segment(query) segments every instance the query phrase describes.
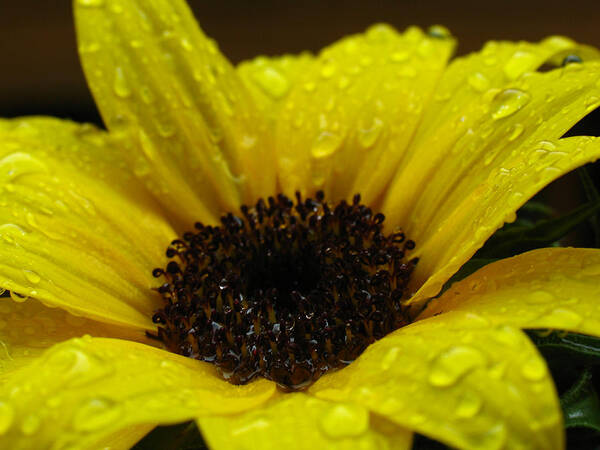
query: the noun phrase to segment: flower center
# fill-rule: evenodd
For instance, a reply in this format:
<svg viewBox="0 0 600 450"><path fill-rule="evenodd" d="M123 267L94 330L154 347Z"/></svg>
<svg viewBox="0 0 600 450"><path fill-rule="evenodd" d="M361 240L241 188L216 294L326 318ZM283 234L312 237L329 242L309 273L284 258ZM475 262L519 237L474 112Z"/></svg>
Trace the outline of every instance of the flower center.
<svg viewBox="0 0 600 450"><path fill-rule="evenodd" d="M359 194L354 197L352 204L342 201L334 207L324 202L324 193L318 192L315 199L303 199L297 193L295 203L283 195L258 201L254 207L241 206L242 218L229 213L221 218L221 225L216 227L195 223L196 232L189 232L171 243L166 253L171 260L164 269L154 269L154 277L164 277L165 283L158 288L166 305L155 313L152 320L159 325L158 336L170 351L215 364L224 378L235 384L244 384L259 374L289 390L304 389L327 371L349 364L371 343L411 321L401 301L406 295L408 281L417 259L407 260L404 255L415 246L400 230L386 236L382 233L384 216L361 204Z"/></svg>

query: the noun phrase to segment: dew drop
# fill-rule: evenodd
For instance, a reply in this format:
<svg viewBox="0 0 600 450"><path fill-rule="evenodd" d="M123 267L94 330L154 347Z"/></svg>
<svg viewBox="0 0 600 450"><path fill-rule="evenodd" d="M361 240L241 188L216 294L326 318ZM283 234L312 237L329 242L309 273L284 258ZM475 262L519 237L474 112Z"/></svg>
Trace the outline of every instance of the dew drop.
<svg viewBox="0 0 600 450"><path fill-rule="evenodd" d="M397 347L393 347L387 351L381 362L381 369L385 371L389 370L394 364L395 363L397 358L400 353L400 349Z"/></svg>
<svg viewBox="0 0 600 450"><path fill-rule="evenodd" d="M0 176L3 182L11 182L22 176L40 173L47 173L48 170L45 164L27 153L19 152L14 152L0 159Z"/></svg>
<svg viewBox="0 0 600 450"><path fill-rule="evenodd" d="M517 123L513 126L511 134L507 137L509 141L513 141L516 139L522 134L524 130L524 126L521 123Z"/></svg>
<svg viewBox="0 0 600 450"><path fill-rule="evenodd" d="M370 128L363 128L359 130L358 135L358 140L360 144L363 148L368 149L372 147L375 143L379 137L384 126L384 122L378 118L373 118Z"/></svg>
<svg viewBox="0 0 600 450"><path fill-rule="evenodd" d="M552 321L556 321L558 326L562 328L575 328L582 322L583 318L577 313L571 310L563 308L555 308L548 317Z"/></svg>
<svg viewBox="0 0 600 450"><path fill-rule="evenodd" d="M37 284L41 281L41 277L35 272L31 270L23 270L25 277L29 282L33 284Z"/></svg>
<svg viewBox="0 0 600 450"><path fill-rule="evenodd" d="M268 95L273 98L278 99L282 98L288 91L290 86L288 79L279 71L272 67L265 67L254 72L253 75L254 80L261 89Z"/></svg>
<svg viewBox="0 0 600 450"><path fill-rule="evenodd" d="M122 408L113 401L109 399L98 398L94 398L84 402L74 415L72 424L73 428L79 431L88 432L97 430L109 426L120 418L122 414Z"/></svg>
<svg viewBox="0 0 600 450"><path fill-rule="evenodd" d="M28 298L27 296L23 295L11 290L10 292L10 296L14 302L21 303L25 302Z"/></svg>
<svg viewBox="0 0 600 450"><path fill-rule="evenodd" d="M0 435L5 434L9 430L13 423L15 414L13 407L8 403L4 401L0 400Z"/></svg>
<svg viewBox="0 0 600 450"><path fill-rule="evenodd" d="M463 376L471 370L484 364L485 360L480 351L474 348L465 346L454 346L442 353L433 361L431 370L428 379L433 386L441 387L445 387L453 385Z"/></svg>
<svg viewBox="0 0 600 450"><path fill-rule="evenodd" d="M511 115L515 113L525 106L531 99L530 95L518 89L507 89L497 94L492 102L491 113L493 119L497 120Z"/></svg>
<svg viewBox="0 0 600 450"><path fill-rule="evenodd" d="M544 304L551 303L555 299L554 295L549 292L542 290L536 290L526 297L526 302L530 304Z"/></svg>
<svg viewBox="0 0 600 450"><path fill-rule="evenodd" d="M482 400L480 396L475 393L470 391L466 391L461 398L456 408L455 413L457 417L462 418L471 418L475 416L481 409L482 405Z"/></svg>
<svg viewBox="0 0 600 450"><path fill-rule="evenodd" d="M521 373L524 378L531 381L539 381L543 379L547 374L547 370L545 365L540 358L532 358L524 363L521 369Z"/></svg>
<svg viewBox="0 0 600 450"><path fill-rule="evenodd" d="M409 65L406 65L397 70L397 74L399 77L406 78L412 78L416 77L417 73L417 70L413 67Z"/></svg>
<svg viewBox="0 0 600 450"><path fill-rule="evenodd" d="M84 7L100 7L104 5L104 0L77 0L77 4Z"/></svg>
<svg viewBox="0 0 600 450"><path fill-rule="evenodd" d="M330 156L336 152L341 145L343 139L338 135L330 132L324 131L319 134L316 138L311 149L312 156L316 159L322 159Z"/></svg>
<svg viewBox="0 0 600 450"><path fill-rule="evenodd" d="M474 89L479 92L483 92L487 90L490 86L490 82L488 78L483 74L479 72L476 72L468 76L468 82L470 86Z"/></svg>
<svg viewBox="0 0 600 450"><path fill-rule="evenodd" d="M116 67L115 70L115 76L113 84L113 88L115 93L118 97L125 98L129 97L131 95L131 91L124 74L122 67Z"/></svg>
<svg viewBox="0 0 600 450"><path fill-rule="evenodd" d="M40 417L32 413L24 418L21 424L20 428L22 433L29 436L35 433L39 429L41 422Z"/></svg>
<svg viewBox="0 0 600 450"><path fill-rule="evenodd" d="M367 411L360 406L348 404L338 404L331 408L321 419L320 424L322 431L331 438L356 437L364 433L369 428L369 416Z"/></svg>
<svg viewBox="0 0 600 450"><path fill-rule="evenodd" d="M503 69L504 74L509 80L513 80L517 78L525 72L525 71L530 70L534 67L537 58L535 54L528 52L519 50L514 53L512 57L508 60Z"/></svg>
<svg viewBox="0 0 600 450"><path fill-rule="evenodd" d="M330 78L334 75L336 71L336 67L333 61L326 61L322 67L320 73L322 77L326 79Z"/></svg>

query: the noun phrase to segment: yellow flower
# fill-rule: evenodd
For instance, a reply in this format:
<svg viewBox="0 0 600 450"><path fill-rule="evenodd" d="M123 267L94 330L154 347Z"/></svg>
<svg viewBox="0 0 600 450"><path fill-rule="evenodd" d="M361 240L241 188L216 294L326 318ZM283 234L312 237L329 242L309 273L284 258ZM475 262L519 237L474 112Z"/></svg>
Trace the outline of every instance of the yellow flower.
<svg viewBox="0 0 600 450"><path fill-rule="evenodd" d="M340 200L360 191L364 203L385 212L388 227L401 226L418 245L413 254L420 258L410 282L414 309L438 294L444 282L530 197L560 175L600 156L600 140L590 137L560 137L575 123L600 104L600 64L596 50L556 36L537 43L489 42L482 51L448 62L455 42L441 27L429 35L414 27L400 34L383 24L335 43L316 56L260 57L234 68L202 33L182 0L79 0L75 5L79 48L86 75L109 132L50 118L0 120L0 262L0 285L13 295L0 301L0 441L5 448L126 448L155 426L195 419L211 448L409 448L414 430L452 446L472 448L563 448L564 434L557 395L546 365L520 328L554 328L600 336L600 311L597 306L600 250L546 248L488 265L429 303L415 322L374 343L349 367L324 375L304 392L284 393L264 378L236 387L219 377L214 366L162 350L144 332L157 329L150 318L162 304L151 269L165 264L164 248L197 220L216 224L221 214L277 193L312 195L321 188L329 199ZM546 63L558 65L569 54L578 54L584 61L542 73L535 70Z"/></svg>

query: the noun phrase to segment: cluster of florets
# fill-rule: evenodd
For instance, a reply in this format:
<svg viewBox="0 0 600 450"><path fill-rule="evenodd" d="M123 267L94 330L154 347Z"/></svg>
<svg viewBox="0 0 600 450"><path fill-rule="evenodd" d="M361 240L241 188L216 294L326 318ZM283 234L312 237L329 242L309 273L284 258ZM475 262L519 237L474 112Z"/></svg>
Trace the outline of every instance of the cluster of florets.
<svg viewBox="0 0 600 450"><path fill-rule="evenodd" d="M156 312L152 320L159 325L159 337L170 351L215 364L224 378L235 384L245 383L259 374L289 389L301 389L314 381L327 370L349 364L371 343L409 322L402 302L406 295L407 283L417 260L407 260L404 254L415 246L400 230L387 236L382 233L384 216L361 204L357 194L350 205L345 200L333 207L324 202L324 195L320 191L314 199L303 199L297 193L295 203L284 195L259 200L254 207L241 206L242 218L231 214L222 217L220 226L194 225L197 231L185 233L182 239L173 241L166 253L171 260L164 269L155 269L153 274L166 280L158 289L165 301L165 306Z"/></svg>

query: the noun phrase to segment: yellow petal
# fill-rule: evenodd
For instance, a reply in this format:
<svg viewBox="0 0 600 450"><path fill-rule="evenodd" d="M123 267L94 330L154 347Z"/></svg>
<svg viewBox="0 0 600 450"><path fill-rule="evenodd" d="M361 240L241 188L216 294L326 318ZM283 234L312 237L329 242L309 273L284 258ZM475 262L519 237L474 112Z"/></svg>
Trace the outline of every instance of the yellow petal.
<svg viewBox="0 0 600 450"><path fill-rule="evenodd" d="M515 45L508 54L504 46L490 45L480 53L455 61L444 76L435 95L444 102L434 104L420 127L410 150L410 160L400 168L390 189L383 208L390 226L400 225L418 245L414 255L421 258L411 282L415 291L427 280L417 298L434 296L446 280L505 222L514 220L516 210L544 186L568 171L600 156L600 143L579 138L558 140L570 127L600 104L600 62L592 61L582 64L571 64L563 68L544 73L531 72L539 63L559 50L548 50L539 57L532 53L530 59L519 56L520 70L510 74L519 76L513 80L497 68L510 66L516 55L526 54ZM468 84L470 75L490 79L481 86L473 87ZM488 58L494 58L495 65L489 66ZM551 40L552 48L557 47L556 41ZM569 48L568 42L559 41Z"/></svg>
<svg viewBox="0 0 600 450"><path fill-rule="evenodd" d="M173 424L201 416L236 413L257 407L274 394L275 384L260 380L244 386L234 386L217 377L214 366L137 343L122 340L84 337L56 345L31 364L13 372L0 389L0 410L2 414L2 442L8 449L45 448L66 448L74 445L78 448L89 448L94 443L111 436L117 431L134 426L148 424Z"/></svg>
<svg viewBox="0 0 600 450"><path fill-rule="evenodd" d="M291 90L314 63L314 58L308 51L297 55L286 55L279 57L260 56L248 61L244 61L236 67L239 76L252 96L255 103L263 115L269 119L272 128L279 116L280 109Z"/></svg>
<svg viewBox="0 0 600 450"><path fill-rule="evenodd" d="M95 448L107 450L129 450L154 428L155 424L144 424L120 430L111 435L101 439L93 444L91 448Z"/></svg>
<svg viewBox="0 0 600 450"><path fill-rule="evenodd" d="M282 108L276 134L277 149L279 157L280 184L285 192L291 194L297 189L308 195L321 188L330 199L337 200L360 192L366 202L370 204L379 197L401 159L454 46L454 40L430 38L415 26L400 34L388 25L375 25L364 34L347 37L323 50L291 92Z"/></svg>
<svg viewBox="0 0 600 450"><path fill-rule="evenodd" d="M113 146L107 134L92 127L54 119L36 118L0 121L0 286L22 296L34 297L49 305L59 306L85 316L128 326L154 328L150 318L162 301L151 289L159 283L151 275L152 268L165 265L164 250L176 234L162 216L160 208L125 168L119 150Z"/></svg>
<svg viewBox="0 0 600 450"><path fill-rule="evenodd" d="M73 315L60 308L48 308L35 299L29 299L24 302L17 302L8 297L2 297L0 301L0 380L4 380L10 372L28 364L42 354L45 350L53 345L75 337L80 337L87 334L97 337L111 337L132 340L152 345L156 344L146 336L143 330L125 328L95 321Z"/></svg>
<svg viewBox="0 0 600 450"><path fill-rule="evenodd" d="M198 424L207 443L211 449L346 449L354 448L375 449L410 449L412 441L412 432L369 413L365 408L357 405L331 402L311 397L303 393L294 393L284 394L280 393L259 409L236 415L223 417L204 417L197 420Z"/></svg>
<svg viewBox="0 0 600 450"><path fill-rule="evenodd" d="M236 210L242 202L255 200L258 196L273 195L275 188L274 161L271 142L265 134L266 120L258 113L250 95L233 68L214 43L203 34L184 0L106 0L101 2L82 0L75 3L76 24L80 55L87 79L108 129L124 138L130 144L127 154L139 177L143 179L168 211L184 225L189 227L197 220L215 220L222 212Z"/></svg>
<svg viewBox="0 0 600 450"><path fill-rule="evenodd" d="M486 266L460 282L455 284L439 298L432 300L420 317L426 317L446 311L471 311L496 324L507 324L522 328L550 328L600 336L600 249L544 248L502 260Z"/></svg>
<svg viewBox="0 0 600 450"><path fill-rule="evenodd" d="M325 375L308 390L309 394L332 401L343 401L360 405L396 423L454 447L487 449L510 448L532 448L557 449L563 447L564 440L560 409L554 386L543 359L522 331L511 327L493 327L473 314L457 316L442 315L430 318L400 329L372 345L354 362L340 371Z"/></svg>

